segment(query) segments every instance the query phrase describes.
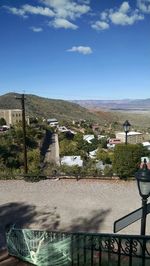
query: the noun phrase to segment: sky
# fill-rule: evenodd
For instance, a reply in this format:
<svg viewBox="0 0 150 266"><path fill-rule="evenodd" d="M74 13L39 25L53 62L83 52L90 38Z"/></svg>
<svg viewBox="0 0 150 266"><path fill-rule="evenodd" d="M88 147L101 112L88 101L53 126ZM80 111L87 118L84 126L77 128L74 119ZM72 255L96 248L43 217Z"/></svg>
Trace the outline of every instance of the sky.
<svg viewBox="0 0 150 266"><path fill-rule="evenodd" d="M0 0L0 95L10 92L33 94L49 98L72 100L79 99L111 100L120 99L138 99L150 98L150 0L134 0L130 1L112 0L25 0Z"/></svg>

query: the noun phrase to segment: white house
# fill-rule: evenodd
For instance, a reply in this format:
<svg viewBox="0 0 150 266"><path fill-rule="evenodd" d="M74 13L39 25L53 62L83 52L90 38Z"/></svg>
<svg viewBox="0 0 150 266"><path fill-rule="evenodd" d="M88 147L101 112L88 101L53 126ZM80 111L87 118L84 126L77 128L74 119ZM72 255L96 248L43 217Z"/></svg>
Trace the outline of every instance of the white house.
<svg viewBox="0 0 150 266"><path fill-rule="evenodd" d="M141 144L149 150L150 150L150 142L146 141L148 142L144 142Z"/></svg>
<svg viewBox="0 0 150 266"><path fill-rule="evenodd" d="M97 136L98 140L99 140L103 138L108 138L104 135L99 135Z"/></svg>
<svg viewBox="0 0 150 266"><path fill-rule="evenodd" d="M68 129L64 126L59 126L58 129L60 132L68 132Z"/></svg>
<svg viewBox="0 0 150 266"><path fill-rule="evenodd" d="M84 140L91 144L92 143L91 140L93 140L95 138L94 135L84 135L83 137L83 141Z"/></svg>
<svg viewBox="0 0 150 266"><path fill-rule="evenodd" d="M97 148L96 150L94 150L90 152L89 151L89 156L92 160L93 159L96 157L96 154L98 150Z"/></svg>
<svg viewBox="0 0 150 266"><path fill-rule="evenodd" d="M112 144L108 143L107 146L108 149L114 149L115 148L115 144Z"/></svg>
<svg viewBox="0 0 150 266"><path fill-rule="evenodd" d="M70 166L72 166L77 165L81 167L83 166L83 159L82 161L81 156L65 156L61 158L61 164L64 165L64 164Z"/></svg>
<svg viewBox="0 0 150 266"><path fill-rule="evenodd" d="M51 119L47 119L47 123L52 127L58 126L58 124L59 124L57 119L53 118Z"/></svg>

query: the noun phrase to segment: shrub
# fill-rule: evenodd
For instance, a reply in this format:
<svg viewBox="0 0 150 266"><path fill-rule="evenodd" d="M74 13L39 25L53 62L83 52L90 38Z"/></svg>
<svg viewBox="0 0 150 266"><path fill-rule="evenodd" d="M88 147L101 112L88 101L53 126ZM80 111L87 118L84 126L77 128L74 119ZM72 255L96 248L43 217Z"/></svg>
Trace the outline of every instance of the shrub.
<svg viewBox="0 0 150 266"><path fill-rule="evenodd" d="M141 145L136 144L117 144L114 150L113 167L113 172L117 174L119 177L124 178L134 176L135 173L138 169L140 164L141 156L143 156L143 149Z"/></svg>
<svg viewBox="0 0 150 266"><path fill-rule="evenodd" d="M112 177L113 175L113 171L111 167L107 165L106 165L104 169L104 176L108 177Z"/></svg>

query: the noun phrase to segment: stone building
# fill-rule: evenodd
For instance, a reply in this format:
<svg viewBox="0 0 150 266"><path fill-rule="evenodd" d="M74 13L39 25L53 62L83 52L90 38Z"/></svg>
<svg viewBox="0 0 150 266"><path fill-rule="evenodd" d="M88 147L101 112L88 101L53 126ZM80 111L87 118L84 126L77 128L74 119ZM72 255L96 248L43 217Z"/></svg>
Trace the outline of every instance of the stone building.
<svg viewBox="0 0 150 266"><path fill-rule="evenodd" d="M22 110L18 109L0 109L0 118L4 118L5 119L8 126L12 126L22 121Z"/></svg>

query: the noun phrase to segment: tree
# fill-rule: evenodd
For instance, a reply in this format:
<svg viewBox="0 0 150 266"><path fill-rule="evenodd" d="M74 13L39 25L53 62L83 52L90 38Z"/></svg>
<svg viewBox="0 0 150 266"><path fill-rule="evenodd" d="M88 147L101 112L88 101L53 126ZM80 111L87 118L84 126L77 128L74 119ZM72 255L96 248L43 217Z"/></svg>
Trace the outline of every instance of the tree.
<svg viewBox="0 0 150 266"><path fill-rule="evenodd" d="M103 161L104 164L111 164L111 159L109 154L106 150L105 152L104 150L99 148L96 154L96 159Z"/></svg>
<svg viewBox="0 0 150 266"><path fill-rule="evenodd" d="M12 177L12 171L14 175L22 172L23 168L24 161L23 154L23 136L22 129L19 124L18 125L8 131L7 134L3 134L1 137L0 146L0 158L2 158L2 160L0 160L0 175L1 173L9 175ZM32 172L38 172L39 170L40 160L39 141L39 136L38 134L40 133L39 129L36 129L28 127L26 129L27 136L26 137L26 142L27 146L29 171ZM41 137L43 133L41 133L40 137L41 139Z"/></svg>
<svg viewBox="0 0 150 266"><path fill-rule="evenodd" d="M40 154L39 149L34 149L29 151L28 152L28 157L27 155L28 159L28 164L29 172L37 172L37 173L39 172L40 160Z"/></svg>
<svg viewBox="0 0 150 266"><path fill-rule="evenodd" d="M116 137L115 133L111 132L110 132L107 134L109 138L116 138Z"/></svg>
<svg viewBox="0 0 150 266"><path fill-rule="evenodd" d="M92 138L89 148L90 151L96 150L100 142L99 141L95 135L93 140Z"/></svg>
<svg viewBox="0 0 150 266"><path fill-rule="evenodd" d="M63 139L60 143L60 155L63 156L67 156L76 155L77 150L76 147L77 145L75 144L77 143L71 140L64 139L64 141Z"/></svg>
<svg viewBox="0 0 150 266"><path fill-rule="evenodd" d="M136 144L117 144L114 150L113 167L113 172L122 178L125 178L133 176L138 169L140 164L141 158L144 154L144 150L142 145Z"/></svg>
<svg viewBox="0 0 150 266"><path fill-rule="evenodd" d="M69 176L71 175L76 176L80 175L81 167L80 167L77 165L69 166L65 164L63 165L61 165L60 168L60 172Z"/></svg>
<svg viewBox="0 0 150 266"><path fill-rule="evenodd" d="M101 138L99 141L100 144L99 145L100 147L105 149L106 147L107 149L107 141L108 143L106 136L105 138Z"/></svg>
<svg viewBox="0 0 150 266"><path fill-rule="evenodd" d="M111 177L112 177L113 173L112 168L110 166L106 165L104 169L104 176Z"/></svg>
<svg viewBox="0 0 150 266"><path fill-rule="evenodd" d="M95 161L96 160L89 159L89 161L88 159L84 165L84 167L82 167L81 171L81 175L85 177L86 176L94 176L92 177L102 175L101 171L100 171L96 168Z"/></svg>
<svg viewBox="0 0 150 266"><path fill-rule="evenodd" d="M33 124L33 125L37 125L38 123L38 118L36 117L30 117L30 125Z"/></svg>
<svg viewBox="0 0 150 266"><path fill-rule="evenodd" d="M7 124L5 119L1 117L0 120L0 126L6 125Z"/></svg>

